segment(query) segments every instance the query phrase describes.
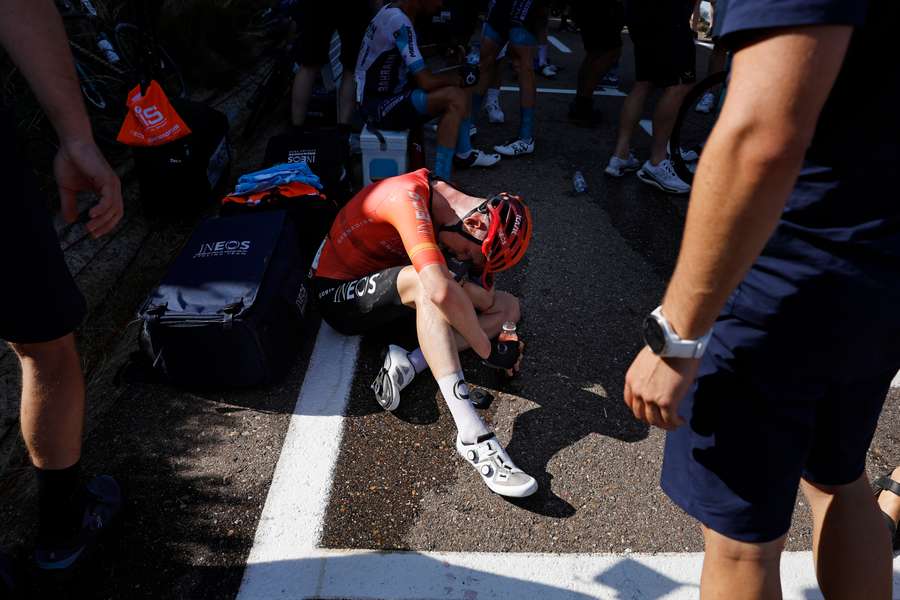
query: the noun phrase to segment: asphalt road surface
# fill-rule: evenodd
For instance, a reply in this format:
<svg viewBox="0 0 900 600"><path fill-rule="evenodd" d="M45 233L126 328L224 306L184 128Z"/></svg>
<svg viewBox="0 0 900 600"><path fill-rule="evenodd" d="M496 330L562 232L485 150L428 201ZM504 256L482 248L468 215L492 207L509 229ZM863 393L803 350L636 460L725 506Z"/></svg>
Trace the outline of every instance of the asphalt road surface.
<svg viewBox="0 0 900 600"><path fill-rule="evenodd" d="M551 46L551 60L564 68L556 80L537 79L540 87L560 91L540 93L537 111L537 145L534 155L504 160L493 170L458 173L458 180L466 189L486 195L504 189L522 194L533 211L536 231L526 260L497 283L522 298L525 320L520 330L527 345L524 370L515 381L502 381L467 354L463 363L470 382L495 394L494 404L483 413L520 467L539 480L537 495L514 503L492 494L453 449L455 428L433 380L423 374L403 393L401 407L391 415L380 410L368 387L380 365L380 352L388 342L416 346L412 323L362 338L355 370L333 373L339 366L322 367L350 388L333 472L311 473L330 484L318 545L324 549L411 550L424 552L580 554L587 553L681 553L702 551L698 527L663 495L658 485L664 434L635 422L622 403L623 375L641 345L640 321L658 304L677 255L688 200L658 193L631 176L615 181L602 173L611 152L622 95L596 96L605 120L595 129L576 128L566 118L582 49L577 35L553 32L570 54ZM131 384L117 388L116 406L90 427L84 461L87 472L109 472L119 478L129 496L123 521L99 550L94 567L81 573L67 596L98 598L231 598L237 595L267 497L316 336L316 323L310 325L309 342L288 379L270 389L220 394L189 394L161 386ZM34 519L33 492L24 467L0 482L0 544L25 554ZM891 393L869 458L870 476L900 463L900 395ZM516 135L518 119L517 93L501 94L508 122L495 126L480 118L475 146L485 150ZM809 550L811 535L808 509L799 501L788 545L791 550ZM239 155L238 163L252 169L261 157L262 140ZM571 193L574 170L583 171L590 189L582 196ZM633 71L627 35L621 89L627 91ZM651 137L638 130L633 143L638 156L646 158ZM534 587L518 597L552 597L547 588ZM315 439L317 420L296 435ZM511 70L504 69L504 85L516 85ZM380 597L374 587L352 597ZM456 592L446 596L471 600L480 596ZM698 48L701 75L707 50ZM290 487L290 472L281 481Z"/></svg>

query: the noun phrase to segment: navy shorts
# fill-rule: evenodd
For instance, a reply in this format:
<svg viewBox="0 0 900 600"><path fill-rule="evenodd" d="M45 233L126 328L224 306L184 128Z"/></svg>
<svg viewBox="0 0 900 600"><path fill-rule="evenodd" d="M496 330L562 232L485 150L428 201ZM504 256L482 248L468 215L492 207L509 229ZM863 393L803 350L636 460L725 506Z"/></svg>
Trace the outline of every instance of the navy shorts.
<svg viewBox="0 0 900 600"><path fill-rule="evenodd" d="M346 281L317 277L312 278L312 286L319 310L324 320L337 331L345 335L361 335L385 324L415 315L415 309L402 303L397 286L397 279L404 266L397 266L350 281Z"/></svg>
<svg viewBox="0 0 900 600"><path fill-rule="evenodd" d="M329 50L333 33L337 30L341 41L341 49L340 60L345 69L354 70L364 34L371 18L368 0L344 0L340 2L323 2L319 0L300 0L295 9L294 18L298 25L298 40L294 47L294 58L297 65L320 67L329 62Z"/></svg>
<svg viewBox="0 0 900 600"><path fill-rule="evenodd" d="M379 129L392 130L402 130L413 129L431 120L432 116L427 113L427 93L419 89L405 91L397 95L381 98L365 98L360 106L360 112L365 122Z"/></svg>
<svg viewBox="0 0 900 600"><path fill-rule="evenodd" d="M754 268L730 299L716 324L696 381L678 410L687 423L667 436L662 473L662 489L680 507L703 524L729 538L750 543L763 543L779 538L789 530L800 478L823 485L845 485L864 474L866 456L892 379L900 367L900 319L872 319L872 315L892 314L898 296L875 295L875 289L841 294L842 287L829 283L807 293L798 293L794 283L775 278ZM851 305L828 301L843 296Z"/></svg>
<svg viewBox="0 0 900 600"><path fill-rule="evenodd" d="M53 226L47 198L39 191L30 165L23 159L21 150L15 142L16 134L11 118L3 112L0 116L0 139L5 140L0 146L0 181L4 182L4 196L0 218L0 280L4 281L0 295L0 339L15 343L39 343L55 340L73 332L83 319L86 312L86 303L66 265L57 235Z"/></svg>

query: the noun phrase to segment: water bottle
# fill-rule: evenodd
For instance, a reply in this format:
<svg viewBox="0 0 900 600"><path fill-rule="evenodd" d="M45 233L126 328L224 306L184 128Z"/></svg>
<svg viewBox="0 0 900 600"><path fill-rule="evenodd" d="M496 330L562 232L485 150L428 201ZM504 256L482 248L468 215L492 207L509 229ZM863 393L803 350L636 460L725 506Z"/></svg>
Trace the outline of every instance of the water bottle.
<svg viewBox="0 0 900 600"><path fill-rule="evenodd" d="M573 189L576 194L581 194L587 192L587 184L585 178L580 170L576 170L576 171L573 177Z"/></svg>
<svg viewBox="0 0 900 600"><path fill-rule="evenodd" d="M112 64L117 64L120 60L120 58L109 40L105 34L101 33L98 36L97 45L104 54L107 60Z"/></svg>
<svg viewBox="0 0 900 600"><path fill-rule="evenodd" d="M517 326L515 322L511 321L508 321L503 323L501 332L498 338L499 341L509 343L518 341Z"/></svg>

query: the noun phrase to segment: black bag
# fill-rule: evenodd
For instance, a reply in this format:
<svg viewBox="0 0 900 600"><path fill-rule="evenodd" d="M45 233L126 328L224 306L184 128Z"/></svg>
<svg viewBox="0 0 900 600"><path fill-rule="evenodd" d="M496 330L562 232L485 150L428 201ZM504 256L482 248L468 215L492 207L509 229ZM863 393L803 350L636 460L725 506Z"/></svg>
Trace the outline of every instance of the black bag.
<svg viewBox="0 0 900 600"><path fill-rule="evenodd" d="M143 209L148 217L171 221L178 220L197 215L212 203L218 195L219 184L224 182L231 158L227 137L228 121L223 113L200 103L178 98L171 98L172 105L191 130L191 134L161 146L133 149Z"/></svg>
<svg viewBox="0 0 900 600"><path fill-rule="evenodd" d="M334 127L311 130L295 127L287 132L273 137L268 142L262 167L267 168L276 164L306 162L310 169L321 179L324 194L342 207L352 197L348 166L350 157L349 132L346 128Z"/></svg>
<svg viewBox="0 0 900 600"><path fill-rule="evenodd" d="M293 223L282 210L235 217L209 219L201 222L159 286L149 295L138 314L142 322L141 345L154 367L171 383L192 388L218 388L243 387L269 383L284 375L292 363L302 341L302 326L307 302L306 271L298 258L298 246Z"/></svg>

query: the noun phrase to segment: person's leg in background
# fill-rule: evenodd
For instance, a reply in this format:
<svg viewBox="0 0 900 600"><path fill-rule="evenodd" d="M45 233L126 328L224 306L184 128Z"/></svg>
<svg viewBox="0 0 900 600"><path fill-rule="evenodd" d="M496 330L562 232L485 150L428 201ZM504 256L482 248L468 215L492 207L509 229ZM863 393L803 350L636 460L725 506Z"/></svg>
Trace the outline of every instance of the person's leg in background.
<svg viewBox="0 0 900 600"><path fill-rule="evenodd" d="M577 123L590 126L598 123L600 115L594 113L593 106L594 91L600 82L601 78L615 66L621 55L621 40L622 18L620 4L614 0L577 0L574 4L575 17L580 26L585 55L579 70L576 96L569 110L569 118Z"/></svg>
<svg viewBox="0 0 900 600"><path fill-rule="evenodd" d="M533 153L535 145L535 110L537 95L537 88L535 72L531 67L533 61L537 40L533 33L522 27L516 27L510 31L510 50L511 58L516 66L519 79L520 97L520 124L517 138L504 144L495 146L494 150L503 155L512 157Z"/></svg>
<svg viewBox="0 0 900 600"><path fill-rule="evenodd" d="M330 41L340 19L335 20L328 4L310 0L301 0L295 10L294 18L298 26L298 38L295 51L295 62L299 67L292 85L291 108L291 123L297 127L305 124L312 92L316 78L323 65L327 63ZM343 94L344 84L342 79L341 88Z"/></svg>
<svg viewBox="0 0 900 600"><path fill-rule="evenodd" d="M341 54L340 58L343 69L340 86L338 92L337 120L338 124L350 124L357 109L356 94L355 68L361 44L371 16L371 11L368 0L351 0L347 6L335 4L335 8L340 5L343 16L335 19L340 37L341 43Z"/></svg>
<svg viewBox="0 0 900 600"><path fill-rule="evenodd" d="M477 122L483 103L486 92L494 81L499 81L499 74L497 60L502 48L506 42L487 22L483 31L480 48L480 60L479 64L481 75L478 85L473 89L471 97L471 115L473 122Z"/></svg>
<svg viewBox="0 0 900 600"><path fill-rule="evenodd" d="M637 80L634 84L623 103L619 118L616 145L605 171L609 176L620 177L626 173L638 170L641 164L633 154L631 150L631 143L634 131L641 117L647 97L652 88L652 84L648 81Z"/></svg>

